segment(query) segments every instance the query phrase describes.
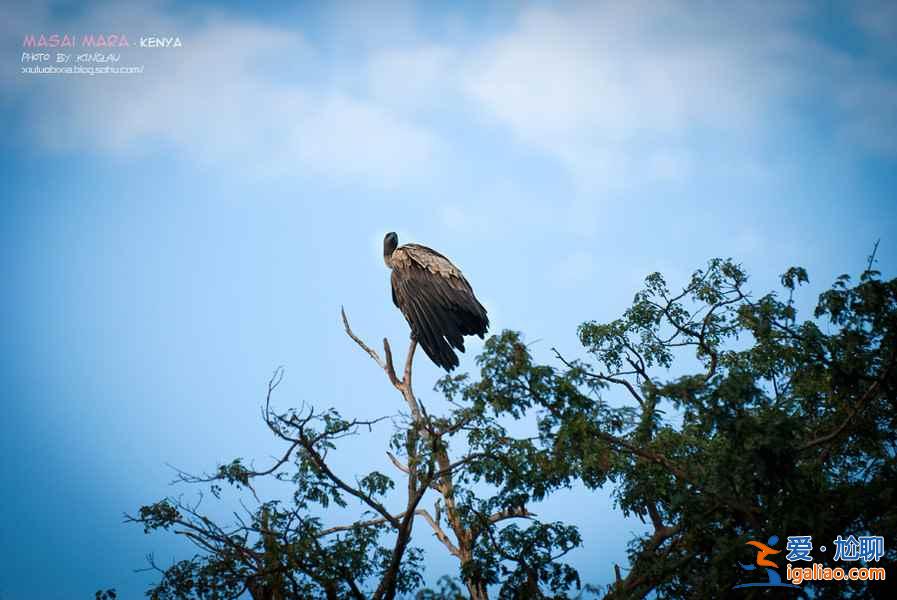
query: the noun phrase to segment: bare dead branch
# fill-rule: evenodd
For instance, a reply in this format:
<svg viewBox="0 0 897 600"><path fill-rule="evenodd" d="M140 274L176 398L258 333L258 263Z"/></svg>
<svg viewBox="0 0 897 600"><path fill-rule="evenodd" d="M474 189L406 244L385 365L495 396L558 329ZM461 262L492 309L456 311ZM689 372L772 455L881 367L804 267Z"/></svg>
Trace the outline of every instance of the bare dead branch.
<svg viewBox="0 0 897 600"><path fill-rule="evenodd" d="M388 365L381 359L379 355L363 341L355 335L350 326L344 308L341 306L341 314L346 334L362 348L382 369L386 370Z"/></svg>
<svg viewBox="0 0 897 600"><path fill-rule="evenodd" d="M410 394L411 386L412 366L415 352L417 345L417 341L412 336L409 346L404 370L403 381L408 387Z"/></svg>
<svg viewBox="0 0 897 600"><path fill-rule="evenodd" d="M387 452L388 457L392 463L396 468L404 473L408 474L410 472L408 467L400 462L391 452Z"/></svg>
<svg viewBox="0 0 897 600"><path fill-rule="evenodd" d="M401 384L396 375L394 365L392 351L388 339L384 337L383 341L384 351L386 358L386 372L389 379L393 386L398 388Z"/></svg>
<svg viewBox="0 0 897 600"><path fill-rule="evenodd" d="M452 543L450 539L431 514L425 509L418 509L417 514L423 516L433 530L436 537L447 549L450 553L458 558L461 558L461 551Z"/></svg>

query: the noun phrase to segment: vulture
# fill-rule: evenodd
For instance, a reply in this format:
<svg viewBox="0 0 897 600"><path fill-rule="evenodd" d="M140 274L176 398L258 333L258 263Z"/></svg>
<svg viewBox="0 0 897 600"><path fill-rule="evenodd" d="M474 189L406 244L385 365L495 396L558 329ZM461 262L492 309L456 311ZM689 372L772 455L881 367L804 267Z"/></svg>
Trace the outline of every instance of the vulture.
<svg viewBox="0 0 897 600"><path fill-rule="evenodd" d="M398 235L392 231L384 237L384 261L391 270L392 299L410 326L412 338L418 342L432 362L449 372L459 365L459 359L452 348L465 352L463 335L477 335L482 339L489 326L487 311L477 299L470 285L459 269L440 253L428 247L416 244L408 244L398 247Z"/></svg>

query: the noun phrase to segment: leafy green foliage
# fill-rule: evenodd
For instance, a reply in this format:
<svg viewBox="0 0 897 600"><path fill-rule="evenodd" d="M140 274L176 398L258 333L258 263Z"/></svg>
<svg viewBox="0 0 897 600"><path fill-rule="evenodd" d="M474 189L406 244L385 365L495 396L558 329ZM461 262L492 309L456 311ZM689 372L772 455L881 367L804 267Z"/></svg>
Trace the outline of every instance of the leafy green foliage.
<svg viewBox="0 0 897 600"><path fill-rule="evenodd" d="M464 600L466 597L462 587L457 580L449 576L442 576L437 583L439 589L435 590L427 588L418 592L416 596L416 600Z"/></svg>
<svg viewBox="0 0 897 600"><path fill-rule="evenodd" d="M335 410L270 410L270 397L281 375L273 377L264 419L274 435L288 445L285 454L269 469L256 471L237 459L202 477L181 476L185 482L206 485L219 500L224 486L255 495L253 479L269 476L290 485L291 502L257 502L228 526L219 525L190 504L171 498L141 508L134 520L148 531L170 530L195 542L199 554L160 570L161 580L149 593L152 598L279 598L388 598L416 592L419 599L564 598L600 591L610 598L727 597L744 576L737 563L751 560L747 540L811 534L816 542L815 559L831 564L834 536L872 534L893 540L897 529L897 422L897 280L883 281L871 262L854 286L845 274L820 296L812 318L800 322L795 299L810 280L804 268L792 267L781 276L782 296L772 292L755 299L746 290L748 275L732 260L713 259L675 293L659 273L650 274L621 318L605 323L590 320L578 328L583 356L573 360L556 351L554 365L537 363L519 332L505 331L488 339L478 360L479 377L446 376L435 385L450 407L444 414L431 414L393 370L350 333L387 373L412 412L403 424L396 420L388 455L406 481L399 485L378 470L347 481L331 469L326 458L341 439L379 423L344 419ZM575 483L590 489L610 487L621 513L641 519L650 529L628 543L629 566L605 565L616 581L599 591L562 559L583 543L575 526L538 520L532 505ZM422 522L458 561L457 578L441 578L436 590L422 589L424 554L410 544L414 522ZM816 598L889 597L881 583L805 583L800 594ZM357 521L327 528L318 516L329 506L361 506ZM888 547L880 566L895 568L896 549ZM404 490L406 503L396 511L387 508Z"/></svg>
<svg viewBox="0 0 897 600"><path fill-rule="evenodd" d="M487 346L482 381L468 384L456 377L445 391L517 418L525 409L538 408L542 447L534 454L545 483L579 478L590 488L614 481L614 494L623 514L641 517L654 531L630 543L630 571L609 588L609 597L642 597L652 591L662 598L723 597L743 577L735 562L750 560L744 542L776 535L811 535L830 550L816 559L831 562L835 535L874 534L893 540L897 518L895 507L895 425L897 281L882 281L878 272L867 269L853 288L845 275L820 297L813 319L798 324L793 293L809 280L805 269L791 268L781 278L788 300L770 293L754 301L744 289L748 275L734 262L716 259L694 274L685 289L673 294L661 274L651 274L623 317L609 323L585 322L578 331L589 360L567 362L563 372L532 363L517 334L506 332ZM817 598L886 596L885 588L875 584L804 584ZM589 395L576 392L586 386L628 399L629 409L611 409ZM893 565L895 554L892 548L879 566Z"/></svg>

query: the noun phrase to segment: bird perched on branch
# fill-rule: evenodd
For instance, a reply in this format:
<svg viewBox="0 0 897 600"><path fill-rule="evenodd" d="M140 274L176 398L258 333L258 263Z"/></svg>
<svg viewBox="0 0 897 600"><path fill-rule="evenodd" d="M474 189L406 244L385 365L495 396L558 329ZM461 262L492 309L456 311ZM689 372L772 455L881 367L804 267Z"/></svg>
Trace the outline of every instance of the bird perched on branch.
<svg viewBox="0 0 897 600"><path fill-rule="evenodd" d="M452 348L465 352L463 335L477 335L482 339L489 326L487 311L476 298L471 287L459 269L440 253L422 245L408 244L398 247L398 235L391 231L384 237L384 262L392 270L391 281L393 302L403 314L411 329L411 334L435 364L449 371L458 366L459 360Z"/></svg>

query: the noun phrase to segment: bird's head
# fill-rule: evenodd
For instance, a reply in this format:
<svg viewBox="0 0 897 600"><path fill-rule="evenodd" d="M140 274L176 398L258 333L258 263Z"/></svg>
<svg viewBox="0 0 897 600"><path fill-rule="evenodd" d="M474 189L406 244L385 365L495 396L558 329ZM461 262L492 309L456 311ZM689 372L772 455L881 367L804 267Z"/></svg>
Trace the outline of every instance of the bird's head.
<svg viewBox="0 0 897 600"><path fill-rule="evenodd" d="M384 238L384 260L388 267L390 265L390 259L398 244L398 235L394 232L389 232Z"/></svg>

